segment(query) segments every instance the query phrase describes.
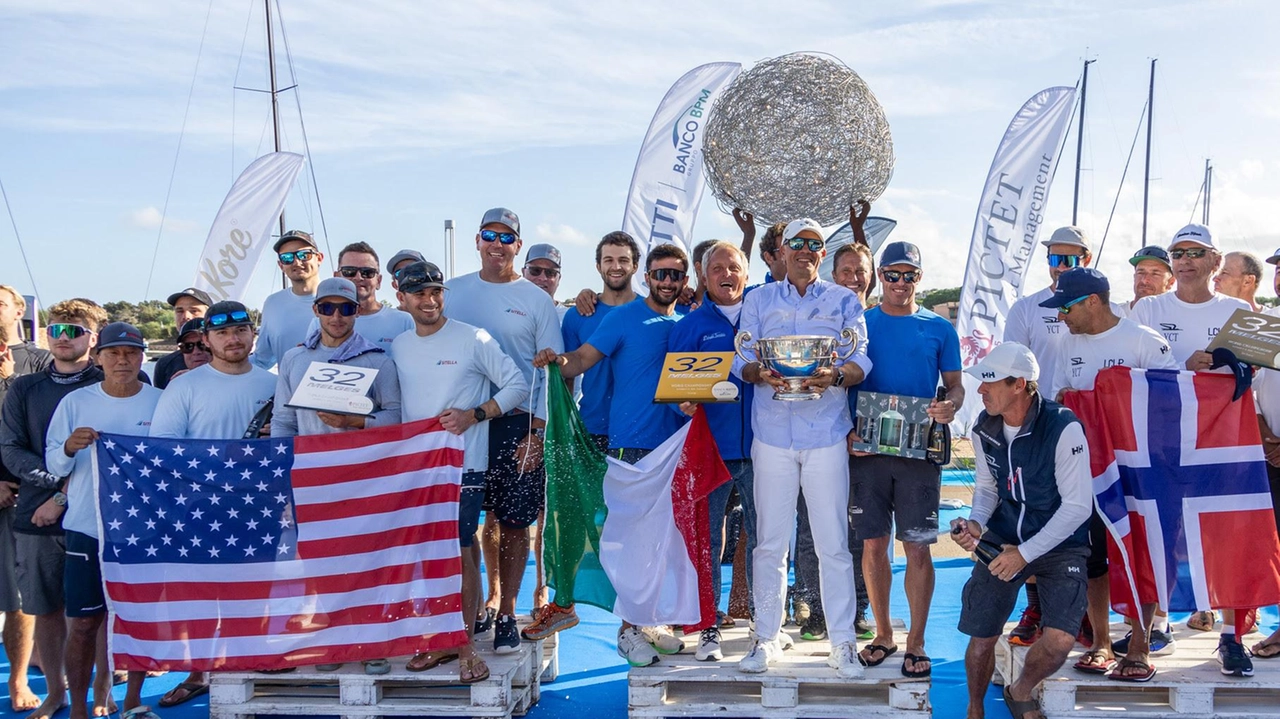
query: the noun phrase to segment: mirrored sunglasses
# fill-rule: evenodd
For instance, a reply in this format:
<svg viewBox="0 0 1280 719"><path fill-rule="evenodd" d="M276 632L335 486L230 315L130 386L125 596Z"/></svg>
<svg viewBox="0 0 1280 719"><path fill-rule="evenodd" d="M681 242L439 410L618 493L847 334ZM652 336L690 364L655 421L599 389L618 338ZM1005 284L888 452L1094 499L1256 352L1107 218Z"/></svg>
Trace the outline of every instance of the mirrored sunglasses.
<svg viewBox="0 0 1280 719"><path fill-rule="evenodd" d="M1199 259L1205 257L1209 251L1207 248L1191 248L1187 249L1176 249L1169 252L1169 256L1175 260L1182 259L1184 256L1190 259Z"/></svg>
<svg viewBox="0 0 1280 719"><path fill-rule="evenodd" d="M279 263L286 265L293 264L295 260L302 262L308 261L317 252L314 250L296 250L298 251L283 252L278 255Z"/></svg>
<svg viewBox="0 0 1280 719"><path fill-rule="evenodd" d="M1065 315L1070 314L1071 308L1089 298L1089 294L1068 302L1058 309L1059 313Z"/></svg>
<svg viewBox="0 0 1280 719"><path fill-rule="evenodd" d="M75 339L92 332L89 329L80 325L67 323L57 323L47 326L46 330L48 337L52 339L58 339L60 336L68 339Z"/></svg>
<svg viewBox="0 0 1280 719"><path fill-rule="evenodd" d="M247 311L238 310L228 313L220 313L207 316L204 324L205 329L221 327L233 323L247 323L251 321Z"/></svg>
<svg viewBox="0 0 1280 719"><path fill-rule="evenodd" d="M486 242L492 242L496 240L501 242L501 244L508 245L515 243L518 239L516 234L509 232L499 232L491 230L482 230L479 234L481 239Z"/></svg>
<svg viewBox="0 0 1280 719"><path fill-rule="evenodd" d="M806 246L811 252L817 252L823 249L825 243L821 240L812 238L807 238L795 237L785 241L785 245L792 250L800 250Z"/></svg>
<svg viewBox="0 0 1280 719"><path fill-rule="evenodd" d="M687 271L671 268L661 268L648 271L650 277L657 281L682 281L687 275Z"/></svg>
<svg viewBox="0 0 1280 719"><path fill-rule="evenodd" d="M332 316L335 312L339 312L342 317L349 317L355 315L358 310L358 305L348 302L340 303L320 302L316 306L321 315L328 316Z"/></svg>
<svg viewBox="0 0 1280 719"><path fill-rule="evenodd" d="M915 284L919 278L919 273L914 271L901 271L883 270L882 272L885 282L896 284L900 281L904 281L909 284Z"/></svg>
<svg viewBox="0 0 1280 719"><path fill-rule="evenodd" d="M1080 255L1051 254L1048 255L1048 261L1050 268L1057 268L1062 267L1075 268L1081 266L1082 258Z"/></svg>

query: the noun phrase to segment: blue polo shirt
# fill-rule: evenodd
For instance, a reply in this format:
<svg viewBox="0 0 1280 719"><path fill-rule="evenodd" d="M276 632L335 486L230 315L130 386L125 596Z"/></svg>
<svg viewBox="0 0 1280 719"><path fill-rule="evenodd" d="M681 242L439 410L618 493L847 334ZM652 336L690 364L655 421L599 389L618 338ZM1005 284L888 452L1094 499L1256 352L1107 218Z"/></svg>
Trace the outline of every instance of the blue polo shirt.
<svg viewBox="0 0 1280 719"><path fill-rule="evenodd" d="M612 383L610 367L610 361L607 357L585 373L580 379L582 396L579 405L580 414L588 433L607 436L609 427L609 409L612 398ZM585 318L574 308L568 309L562 321L561 330L566 352L571 352L579 348L593 334L605 317L614 310L616 306L598 302L594 314Z"/></svg>
<svg viewBox="0 0 1280 719"><path fill-rule="evenodd" d="M654 449L681 427L681 420L665 406L653 402L667 353L670 332L680 319L680 315L659 315L648 306L644 298L613 309L602 321L586 342L609 358L611 373L614 378L612 402L609 411L609 433L610 447L615 449L626 448Z"/></svg>
<svg viewBox="0 0 1280 719"><path fill-rule="evenodd" d="M887 314L878 306L864 313L868 337L875 340L867 349L874 368L857 388L861 391L934 398L939 383L941 372L961 370L958 334L949 321L922 307L910 316L895 316Z"/></svg>
<svg viewBox="0 0 1280 719"><path fill-rule="evenodd" d="M755 386L744 383L738 376L730 375L730 381L738 387L740 402L704 403L704 410L722 459L727 460L749 459L753 436L750 419ZM669 352L731 352L735 350L734 338L738 330L737 324L730 322L720 308L708 299L695 310L682 319L671 331L669 342Z"/></svg>

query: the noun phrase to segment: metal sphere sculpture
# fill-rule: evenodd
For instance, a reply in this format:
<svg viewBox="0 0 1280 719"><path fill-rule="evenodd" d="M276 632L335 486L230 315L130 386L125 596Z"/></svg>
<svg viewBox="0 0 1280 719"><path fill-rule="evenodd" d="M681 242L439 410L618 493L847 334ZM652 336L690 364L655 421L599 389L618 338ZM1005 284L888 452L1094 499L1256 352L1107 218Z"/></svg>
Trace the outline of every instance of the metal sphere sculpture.
<svg viewBox="0 0 1280 719"><path fill-rule="evenodd" d="M883 109L868 86L855 72L831 56L808 53L795 53L762 61L738 76L716 100L703 139L703 156L710 188L723 209L744 208L764 225L809 216L825 226L847 221L850 204L861 199L874 202L884 191L892 175L894 159L892 140Z"/></svg>

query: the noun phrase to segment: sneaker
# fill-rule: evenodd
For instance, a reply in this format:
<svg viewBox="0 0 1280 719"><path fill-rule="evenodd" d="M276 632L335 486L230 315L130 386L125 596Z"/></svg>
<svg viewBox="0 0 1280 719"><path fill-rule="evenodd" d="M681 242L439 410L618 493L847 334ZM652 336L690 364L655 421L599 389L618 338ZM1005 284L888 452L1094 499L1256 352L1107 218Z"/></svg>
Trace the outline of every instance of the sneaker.
<svg viewBox="0 0 1280 719"><path fill-rule="evenodd" d="M522 629L520 634L523 639L534 641L544 639L557 632L574 627L580 622L573 605L563 608L551 602L540 609L534 622Z"/></svg>
<svg viewBox="0 0 1280 719"><path fill-rule="evenodd" d="M739 661L738 668L739 672L756 674L766 672L770 664L780 659L783 651L781 644L777 639L768 641L754 638L746 656Z"/></svg>
<svg viewBox="0 0 1280 719"><path fill-rule="evenodd" d="M1221 673L1226 676L1247 677L1253 677L1253 665L1243 646L1239 641L1222 636L1220 640L1217 650L1219 660L1221 664Z"/></svg>
<svg viewBox="0 0 1280 719"><path fill-rule="evenodd" d="M1021 646L1032 646L1041 634L1041 614L1038 608L1027 607L1022 613L1019 623L1010 633L1009 638L1010 644Z"/></svg>
<svg viewBox="0 0 1280 719"><path fill-rule="evenodd" d="M660 654L669 655L678 653L685 648L685 644L672 633L669 627L663 626L641 627L640 631L645 640Z"/></svg>
<svg viewBox="0 0 1280 719"><path fill-rule="evenodd" d="M617 653L632 666L637 667L651 666L659 661L659 655L637 627L632 626L620 630L617 639Z"/></svg>
<svg viewBox="0 0 1280 719"><path fill-rule="evenodd" d="M1149 645L1150 655L1168 655L1174 652L1176 645L1168 624L1164 630L1152 628ZM1132 630L1119 640L1112 644L1113 651L1117 656L1126 655L1129 650L1129 646L1132 635Z"/></svg>
<svg viewBox="0 0 1280 719"><path fill-rule="evenodd" d="M721 633L718 627L710 627L701 631L697 648L695 654L696 661L718 661L724 658L721 648Z"/></svg>
<svg viewBox="0 0 1280 719"><path fill-rule="evenodd" d="M840 677L846 679L857 679L865 677L865 669L858 659L856 645L852 642L842 642L833 648L827 659L828 666L835 669Z"/></svg>
<svg viewBox="0 0 1280 719"><path fill-rule="evenodd" d="M517 651L520 645L520 638L515 617L511 615L499 615L496 619L494 625L494 637L493 641L494 651L498 654L507 654Z"/></svg>
<svg viewBox="0 0 1280 719"><path fill-rule="evenodd" d="M875 634L875 629L868 621L864 615L859 614L855 621L855 630L857 639L862 640L869 640L874 638Z"/></svg>
<svg viewBox="0 0 1280 719"><path fill-rule="evenodd" d="M487 636L493 629L497 613L496 609L487 606L484 610L484 618L478 619L474 622L474 637L477 639L487 638Z"/></svg>
<svg viewBox="0 0 1280 719"><path fill-rule="evenodd" d="M801 628L801 639L808 641L817 641L825 639L827 635L827 630L824 617L811 615L808 621L803 624Z"/></svg>

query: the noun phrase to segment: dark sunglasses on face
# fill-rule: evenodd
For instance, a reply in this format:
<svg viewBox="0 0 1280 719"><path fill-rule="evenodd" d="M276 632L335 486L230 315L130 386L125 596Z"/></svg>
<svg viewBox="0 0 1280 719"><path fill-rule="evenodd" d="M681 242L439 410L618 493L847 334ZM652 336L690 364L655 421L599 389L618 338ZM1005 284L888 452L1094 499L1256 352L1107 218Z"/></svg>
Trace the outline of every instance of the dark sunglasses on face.
<svg viewBox="0 0 1280 719"><path fill-rule="evenodd" d="M339 272L344 278L353 279L358 275L364 279L373 279L379 272L377 268L360 267L344 266L339 268Z"/></svg>
<svg viewBox="0 0 1280 719"><path fill-rule="evenodd" d="M806 246L812 252L817 252L823 249L824 245L824 241L817 239L796 237L785 241L785 245L792 250L800 250Z"/></svg>
<svg viewBox="0 0 1280 719"><path fill-rule="evenodd" d="M532 277L539 277L544 275L550 279L554 279L560 275L560 270L553 268L547 268L535 266L525 266L524 270Z"/></svg>
<svg viewBox="0 0 1280 719"><path fill-rule="evenodd" d="M670 268L660 268L648 271L648 275L653 279L657 281L682 281L687 275L687 271Z"/></svg>
<svg viewBox="0 0 1280 719"><path fill-rule="evenodd" d="M919 273L912 271L902 271L882 270L884 280L889 283L895 284L900 281L904 281L909 284L915 284L919 278Z"/></svg>
<svg viewBox="0 0 1280 719"><path fill-rule="evenodd" d="M316 305L319 312L325 316L332 316L335 312L339 312L342 317L349 317L355 315L358 310L358 305L349 302L339 303L321 302Z"/></svg>
<svg viewBox="0 0 1280 719"><path fill-rule="evenodd" d="M205 328L214 328L226 325L231 322L243 323L249 321L249 314L245 311L234 311L229 313L219 313L205 318Z"/></svg>
<svg viewBox="0 0 1280 719"><path fill-rule="evenodd" d="M74 339L90 333L90 330L85 327L79 325L66 323L58 323L47 326L47 335L52 339L58 339L60 336L68 339Z"/></svg>
<svg viewBox="0 0 1280 719"><path fill-rule="evenodd" d="M190 354L197 350L208 353L209 351L208 347L203 342L197 341L195 342L181 342L179 346L181 353L185 355Z"/></svg>
<svg viewBox="0 0 1280 719"><path fill-rule="evenodd" d="M1088 299L1089 295L1086 296L1080 297L1065 304L1059 308L1059 313L1066 315L1070 313L1072 307Z"/></svg>
<svg viewBox="0 0 1280 719"><path fill-rule="evenodd" d="M1208 252L1208 248L1193 248L1189 249L1176 249L1169 252L1169 256L1175 260L1182 259L1184 256L1190 259L1199 259L1204 257Z"/></svg>
<svg viewBox="0 0 1280 719"><path fill-rule="evenodd" d="M296 250L298 251L283 252L278 255L279 263L286 265L293 264L295 259L299 262L306 262L315 254L315 250Z"/></svg>
<svg viewBox="0 0 1280 719"><path fill-rule="evenodd" d="M1048 254L1048 263L1051 268L1057 268L1062 267L1075 268L1081 266L1082 257L1079 255L1072 255L1052 254Z"/></svg>
<svg viewBox="0 0 1280 719"><path fill-rule="evenodd" d="M516 234L508 232L501 233L491 230L483 230L479 233L481 239L486 242L492 242L496 240L501 242L501 244L508 245L515 243L518 238Z"/></svg>

